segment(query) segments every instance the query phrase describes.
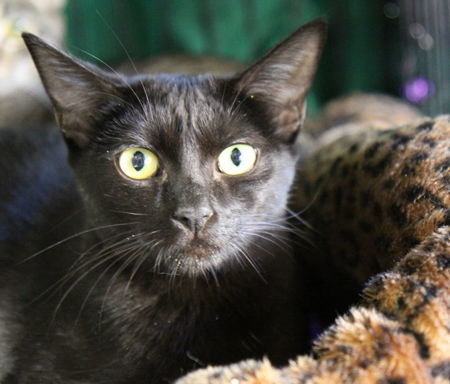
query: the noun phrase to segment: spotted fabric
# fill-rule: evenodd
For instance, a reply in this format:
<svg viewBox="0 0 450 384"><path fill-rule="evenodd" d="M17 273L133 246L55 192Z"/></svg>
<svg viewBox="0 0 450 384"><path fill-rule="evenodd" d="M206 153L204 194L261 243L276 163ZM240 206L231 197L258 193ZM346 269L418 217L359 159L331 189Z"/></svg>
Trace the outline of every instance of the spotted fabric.
<svg viewBox="0 0 450 384"><path fill-rule="evenodd" d="M381 128L376 125L359 125L347 135L348 126L340 127L337 132L328 132L319 140L318 149L305 159L298 175L294 197L295 210L305 210L304 218L315 228L314 242L322 248L312 257L321 259L325 265L331 264L363 283L376 273L387 270L410 249L419 244L437 228L450 224L450 124L448 115L432 119L422 119L415 123L393 128Z"/></svg>
<svg viewBox="0 0 450 384"><path fill-rule="evenodd" d="M224 367L211 367L194 372L179 380L177 384L341 384L347 383L381 384L450 383L450 116L441 116L433 119L427 118L395 128L370 124L349 125L327 132L320 137L316 147L302 162L293 196L295 210L304 211L315 239L320 245L308 257L321 259L324 265L340 269L360 282L367 282L362 294L362 301L334 322L317 340L314 347L314 357L301 356L283 368L274 368L268 360L259 361L251 360Z"/></svg>

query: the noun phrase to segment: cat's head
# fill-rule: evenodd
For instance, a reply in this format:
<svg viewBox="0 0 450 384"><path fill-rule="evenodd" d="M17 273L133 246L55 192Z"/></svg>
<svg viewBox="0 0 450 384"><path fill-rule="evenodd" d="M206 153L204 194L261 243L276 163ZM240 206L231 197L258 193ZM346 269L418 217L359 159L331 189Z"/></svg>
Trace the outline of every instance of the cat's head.
<svg viewBox="0 0 450 384"><path fill-rule="evenodd" d="M297 139L305 114L305 98L315 72L324 41L326 27L324 21L315 21L300 28L245 71L230 77L168 75L126 77L112 71L107 72L64 53L31 34L23 35L55 110L56 116L69 148L69 159L73 167L86 205L90 226L104 228L96 233L106 243L115 245L118 256L130 261L130 265L140 264L142 269L155 269L167 273L184 273L193 275L226 265L237 259L250 268L278 242L277 235L282 226L289 190L293 180L297 155Z"/></svg>

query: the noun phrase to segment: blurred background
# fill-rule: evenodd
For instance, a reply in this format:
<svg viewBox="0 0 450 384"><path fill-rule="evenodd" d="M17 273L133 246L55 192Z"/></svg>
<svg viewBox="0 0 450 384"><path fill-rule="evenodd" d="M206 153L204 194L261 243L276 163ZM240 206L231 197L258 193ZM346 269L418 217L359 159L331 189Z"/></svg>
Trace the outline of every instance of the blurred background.
<svg viewBox="0 0 450 384"><path fill-rule="evenodd" d="M133 74L136 65L138 71L195 73L207 71L217 73L233 72L262 55L276 43L302 24L318 17L326 17L330 24L328 41L316 80L309 99L309 113L316 114L327 101L341 95L357 91L381 92L403 98L430 115L450 112L450 0L107 0L0 0L0 127L34 119L48 119L50 108L30 59L20 38L20 32L25 30L34 33L80 57L103 66L109 65Z"/></svg>

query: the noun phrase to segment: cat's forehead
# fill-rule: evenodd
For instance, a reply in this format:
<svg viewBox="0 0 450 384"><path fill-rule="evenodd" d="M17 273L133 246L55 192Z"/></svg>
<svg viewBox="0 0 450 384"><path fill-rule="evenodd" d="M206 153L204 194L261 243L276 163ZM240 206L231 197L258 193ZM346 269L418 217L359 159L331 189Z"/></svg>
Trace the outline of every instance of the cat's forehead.
<svg viewBox="0 0 450 384"><path fill-rule="evenodd" d="M228 108L228 103L224 96L219 100L218 97L221 91L220 81L210 76L191 76L175 75L171 76L161 75L155 78L151 78L141 82L142 90L145 94L146 107L149 113L153 118L161 120L168 120L169 124L174 119L181 121L184 125L205 123L209 120L214 120L220 115L224 114Z"/></svg>
<svg viewBox="0 0 450 384"><path fill-rule="evenodd" d="M130 89L129 94L133 107L126 110L120 121L124 129L122 133L132 140L138 140L138 144L147 146L166 153L181 153L182 148L190 145L200 150L211 151L235 142L251 140L260 136L255 128L246 119L235 99L227 93L223 80L208 76L161 76L154 78L142 78L135 80Z"/></svg>

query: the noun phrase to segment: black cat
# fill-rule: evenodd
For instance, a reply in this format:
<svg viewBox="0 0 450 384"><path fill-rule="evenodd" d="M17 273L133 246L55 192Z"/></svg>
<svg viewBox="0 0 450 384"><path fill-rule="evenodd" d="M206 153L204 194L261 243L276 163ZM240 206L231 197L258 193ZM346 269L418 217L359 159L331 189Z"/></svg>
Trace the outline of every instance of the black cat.
<svg viewBox="0 0 450 384"><path fill-rule="evenodd" d="M304 118L306 93L310 87L324 41L325 23L317 20L300 28L247 70L230 77L168 75L127 77L104 71L60 51L30 34L23 35L52 103L64 141L52 127L0 131L2 186L0 204L1 219L0 374L3 383L166 383L195 368L206 365L230 363L244 358L268 356L276 363L282 363L299 352L302 343L301 296L296 288L300 273L287 245L286 203L295 172L298 134Z"/></svg>

